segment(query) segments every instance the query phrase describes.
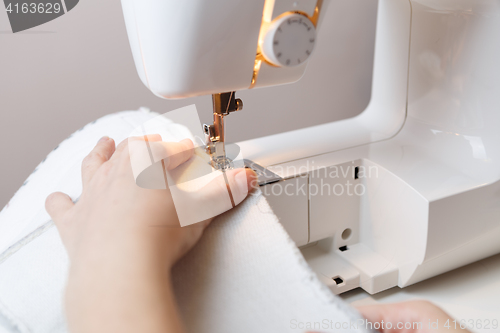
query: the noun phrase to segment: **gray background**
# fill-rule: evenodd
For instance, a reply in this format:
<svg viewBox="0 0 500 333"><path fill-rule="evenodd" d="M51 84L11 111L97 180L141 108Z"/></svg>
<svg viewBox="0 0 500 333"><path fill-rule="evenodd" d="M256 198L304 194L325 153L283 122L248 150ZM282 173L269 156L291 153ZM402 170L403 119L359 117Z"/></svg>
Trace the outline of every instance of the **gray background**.
<svg viewBox="0 0 500 333"><path fill-rule="evenodd" d="M162 113L195 102L203 122L211 121L211 98L207 96L184 100L167 101L156 97L143 86L136 73L127 38L119 0L84 0L62 17L24 32L12 34L4 7L0 10L0 209L4 206L37 165L59 142L87 123L106 114L145 106ZM317 45L305 75L297 84L240 92L236 95L244 100L244 111L230 116L227 121L227 140L233 142L351 117L361 112L369 102L370 96L377 0L333 0L327 11Z"/></svg>

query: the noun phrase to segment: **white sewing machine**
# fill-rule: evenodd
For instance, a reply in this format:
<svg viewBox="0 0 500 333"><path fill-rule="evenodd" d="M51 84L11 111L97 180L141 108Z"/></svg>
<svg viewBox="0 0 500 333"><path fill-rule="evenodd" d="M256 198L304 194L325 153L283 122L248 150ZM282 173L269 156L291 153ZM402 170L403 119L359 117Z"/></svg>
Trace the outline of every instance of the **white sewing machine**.
<svg viewBox="0 0 500 333"><path fill-rule="evenodd" d="M500 2L496 0L379 0L371 102L363 113L353 118L239 143L245 158L265 168L262 189L280 220L320 278L337 294L360 286L371 294L396 286L404 287L500 252ZM330 0L122 0L127 29L139 77L153 93L164 98L180 98L214 93L214 125L205 129L212 142L223 141L223 118L231 111L241 109L242 103L230 92L296 82L303 74L314 48L316 34L329 34L320 28L323 15ZM313 116L314 104L307 115Z"/></svg>

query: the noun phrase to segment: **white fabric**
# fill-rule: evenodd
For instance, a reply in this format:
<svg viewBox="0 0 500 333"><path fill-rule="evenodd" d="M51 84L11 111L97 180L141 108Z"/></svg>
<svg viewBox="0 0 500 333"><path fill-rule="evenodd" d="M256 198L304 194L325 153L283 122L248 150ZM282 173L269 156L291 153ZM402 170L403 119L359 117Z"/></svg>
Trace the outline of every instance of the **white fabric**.
<svg viewBox="0 0 500 333"><path fill-rule="evenodd" d="M258 190L236 208L218 217L207 230L198 245L174 267L174 288L189 332L301 332L300 323L350 323L360 318L358 314L330 292L317 278L307 265L300 253L279 223L263 196ZM50 154L31 176L0 214L0 332L66 332L62 301L68 265L68 260L57 231L44 208L45 196L54 191L64 191L76 200L81 193L80 162L102 135L108 135L118 142L126 138L136 126L157 115L144 109L138 112L124 112L104 117L72 135ZM333 330L337 332L349 332L353 329ZM317 331L330 331L316 326Z"/></svg>

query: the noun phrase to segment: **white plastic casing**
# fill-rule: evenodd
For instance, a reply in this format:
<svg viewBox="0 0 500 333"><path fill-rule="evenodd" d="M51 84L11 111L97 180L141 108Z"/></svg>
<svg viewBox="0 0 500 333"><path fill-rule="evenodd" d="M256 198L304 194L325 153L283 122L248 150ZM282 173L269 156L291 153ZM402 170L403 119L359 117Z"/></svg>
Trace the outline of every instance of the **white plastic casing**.
<svg viewBox="0 0 500 333"><path fill-rule="evenodd" d="M314 12L317 0L221 0L214 1L198 0L167 1L157 0L122 0L122 6L130 44L137 71L143 83L156 95L163 98L182 98L195 96L291 83L295 82L301 78L307 68L305 63L290 67L276 67L264 62L261 64L256 83L252 85L255 64L259 42L259 35L263 21L264 3L272 3L270 20L278 19L281 14L292 11L299 11L311 16ZM323 5L323 11L327 6L327 0Z"/></svg>
<svg viewBox="0 0 500 333"><path fill-rule="evenodd" d="M313 51L316 39L316 30L312 22L304 15L296 13L286 14L272 22L267 31L263 41L261 50L266 60L277 66L294 67L305 63Z"/></svg>
<svg viewBox="0 0 500 333"><path fill-rule="evenodd" d="M298 180L307 185L306 195L289 195L283 190L263 191L269 193L271 206L303 252L305 258L321 279L337 294L360 286L371 294L396 286L404 287L500 252L500 99L497 94L500 89L500 9L496 0L379 0L371 102L364 112L353 118L239 143L246 158L267 167L284 178L283 186ZM356 167L372 170L373 175L356 179L352 170ZM357 195L348 195L347 183L365 188ZM337 184L344 185L344 192L328 193L327 188L334 189ZM336 168L341 177L333 178L324 176ZM341 237L345 229L351 229L350 237ZM288 115L288 110L274 110ZM279 182L268 186L278 187ZM317 194L324 187L326 192Z"/></svg>
<svg viewBox="0 0 500 333"><path fill-rule="evenodd" d="M252 78L264 4L264 0L237 0L217 1L195 0L170 1L158 0L121 0L128 35L136 67L142 82L156 95L165 98L179 98L246 89L250 86Z"/></svg>

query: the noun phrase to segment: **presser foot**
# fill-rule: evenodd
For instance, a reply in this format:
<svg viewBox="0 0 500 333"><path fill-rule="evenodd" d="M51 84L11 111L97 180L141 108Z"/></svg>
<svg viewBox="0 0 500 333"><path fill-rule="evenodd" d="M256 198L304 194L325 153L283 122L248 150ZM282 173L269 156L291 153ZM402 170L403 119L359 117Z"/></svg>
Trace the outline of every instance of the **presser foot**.
<svg viewBox="0 0 500 333"><path fill-rule="evenodd" d="M212 125L204 124L203 127L206 137L206 151L211 157L211 164L214 169L225 171L233 168L232 160L227 157L225 145L225 138L224 117L228 115L232 112L242 110L243 106L243 102L239 99L235 98L235 91L223 93L215 94L212 95L214 121Z"/></svg>
<svg viewBox="0 0 500 333"><path fill-rule="evenodd" d="M221 157L212 157L211 162L211 164L214 169L224 171L229 170L234 168L234 166L231 159L223 156Z"/></svg>
<svg viewBox="0 0 500 333"><path fill-rule="evenodd" d="M234 168L233 161L230 157L227 156L224 142L213 142L209 141L205 148L206 153L210 156L210 164L214 169L224 171L229 170Z"/></svg>

